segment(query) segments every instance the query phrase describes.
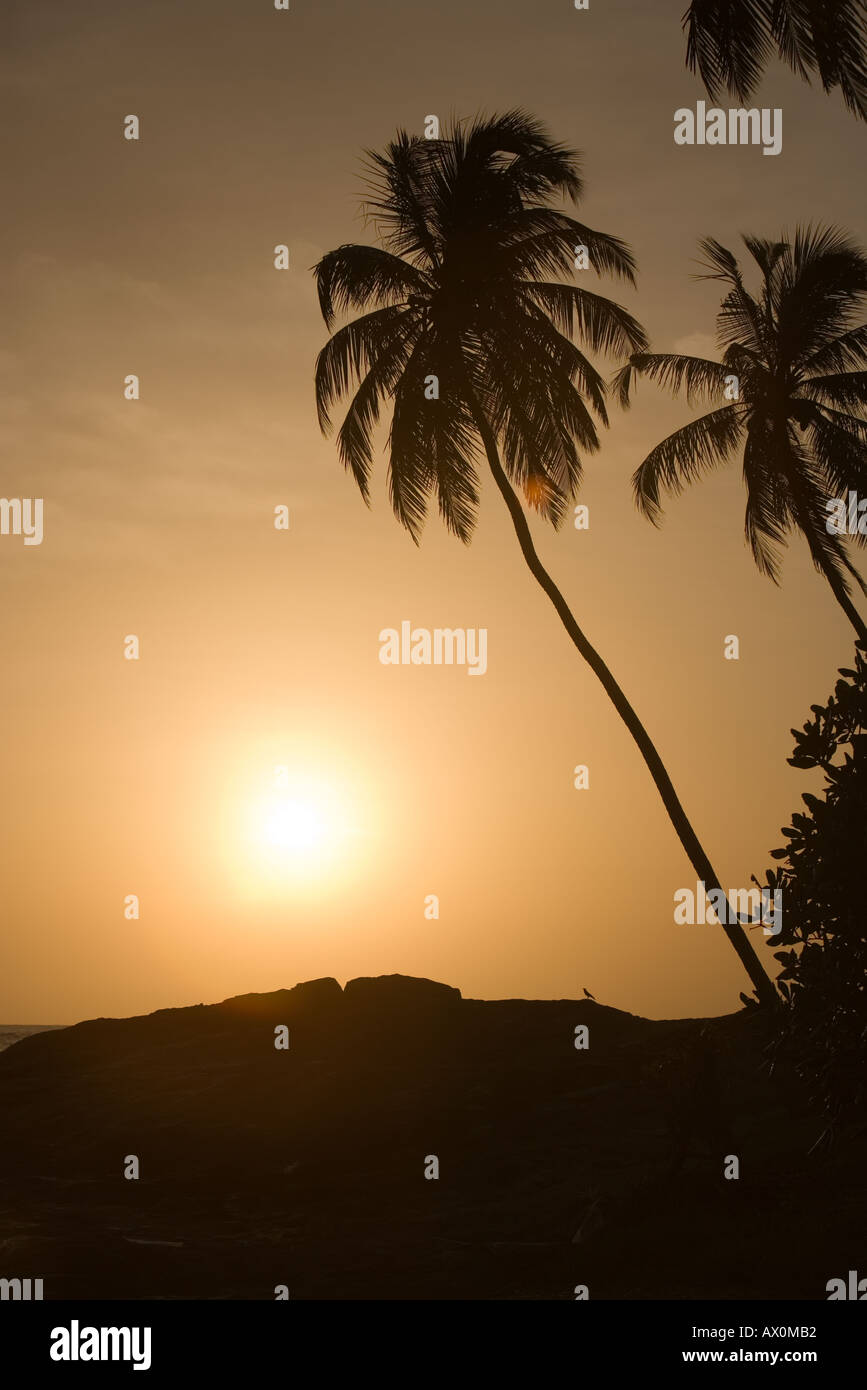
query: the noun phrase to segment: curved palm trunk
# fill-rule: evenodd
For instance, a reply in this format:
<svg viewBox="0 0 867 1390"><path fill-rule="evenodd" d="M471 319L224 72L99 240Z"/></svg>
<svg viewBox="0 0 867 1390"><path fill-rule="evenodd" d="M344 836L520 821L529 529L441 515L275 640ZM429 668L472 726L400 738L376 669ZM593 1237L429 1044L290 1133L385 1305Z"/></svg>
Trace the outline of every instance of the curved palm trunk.
<svg viewBox="0 0 867 1390"><path fill-rule="evenodd" d="M473 393L470 400L492 474L509 510L521 549L530 571L552 602L566 630L579 652L599 679L642 754L673 825L698 877L709 890L721 890L720 882L680 803L674 787L657 750L637 715L606 664L579 627L561 592L543 566L535 549L523 507L512 489L501 463L495 435ZM775 1007L779 1004L776 988L764 970L752 945L740 923L725 922L722 927L751 980L757 995L764 1004Z"/></svg>
<svg viewBox="0 0 867 1390"><path fill-rule="evenodd" d="M840 575L832 571L829 567L823 566L823 572L838 602L857 633L859 639L863 642L867 642L867 626L855 606L846 590L844 583Z"/></svg>

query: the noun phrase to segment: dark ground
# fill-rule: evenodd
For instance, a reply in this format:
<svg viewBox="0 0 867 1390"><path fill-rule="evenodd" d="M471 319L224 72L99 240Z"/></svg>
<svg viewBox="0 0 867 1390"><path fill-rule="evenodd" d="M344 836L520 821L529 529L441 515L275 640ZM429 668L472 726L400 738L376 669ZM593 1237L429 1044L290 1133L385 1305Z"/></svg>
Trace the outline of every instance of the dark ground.
<svg viewBox="0 0 867 1390"><path fill-rule="evenodd" d="M265 1298L285 1283L291 1298L571 1299L579 1283L595 1298L726 1298L825 1299L827 1281L865 1263L867 1134L851 1134L809 1153L824 1127L806 1108L794 1082L767 1073L765 1020L753 1009L715 1020L647 1021L589 1001L467 1001L445 986L393 976L339 986L332 980L124 1020L98 1020L26 1038L0 1055L0 1277L43 1277L46 1298ZM740 1179L723 1178L725 1154L740 1157ZM290 1050L274 1049L274 1027L289 1025ZM125 1157L140 1158L140 1180L123 1178ZM577 1024L590 1026L589 1050L573 1046ZM440 1180L423 1177L427 1155L439 1157Z"/></svg>

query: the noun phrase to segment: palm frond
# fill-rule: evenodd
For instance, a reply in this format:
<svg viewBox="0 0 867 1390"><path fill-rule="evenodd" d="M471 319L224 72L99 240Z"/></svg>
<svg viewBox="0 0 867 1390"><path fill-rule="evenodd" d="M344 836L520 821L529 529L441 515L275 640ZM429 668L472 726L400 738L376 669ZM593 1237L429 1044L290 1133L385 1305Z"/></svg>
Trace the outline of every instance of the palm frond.
<svg viewBox="0 0 867 1390"><path fill-rule="evenodd" d="M515 312L507 318L501 317L497 326L510 346L518 346L519 352L525 355L525 371L530 357L539 357L540 367L534 389L549 394L552 390L572 396L576 393L568 389L575 382L582 396L586 397L603 425L608 425L604 381L601 375L575 343L561 331L536 303L530 301L521 312ZM582 444L587 442L583 429L577 433ZM596 433L584 409L594 439Z"/></svg>
<svg viewBox="0 0 867 1390"><path fill-rule="evenodd" d="M337 436L338 453L344 465L354 478L365 501L369 503L369 478L373 460L372 451L372 433L379 420L381 406L384 401L392 397L405 367L418 333L418 321L407 316L401 329L381 351L362 380L351 402Z"/></svg>
<svg viewBox="0 0 867 1390"><path fill-rule="evenodd" d="M857 313L861 299L867 292L867 258L853 242L835 227L799 227L781 259L775 309L778 336L785 349L785 360L799 366L850 328L853 316Z"/></svg>
<svg viewBox="0 0 867 1390"><path fill-rule="evenodd" d="M551 140L543 124L524 110L517 108L494 117L478 116L466 132L465 141L467 162L470 168L487 165L497 168L504 167L511 185L523 202L542 202L554 195L562 195L577 203L583 191L579 157L576 152ZM508 163L503 166L502 156L508 157Z"/></svg>
<svg viewBox="0 0 867 1390"><path fill-rule="evenodd" d="M773 29L781 57L803 78L817 70L825 93L838 87L848 109L863 120L867 118L867 44L863 0L834 0L833 5L816 0L779 0L775 6Z"/></svg>
<svg viewBox="0 0 867 1390"><path fill-rule="evenodd" d="M753 94L774 51L799 77L808 82L817 72L826 93L838 87L848 109L862 119L867 119L867 36L865 32L863 0L733 0L692 0L682 22L687 32L687 64L692 71L698 71L710 96L715 100L726 90L745 102Z"/></svg>
<svg viewBox="0 0 867 1390"><path fill-rule="evenodd" d="M346 393L354 380L359 382L376 361L379 355L388 350L405 329L407 317L414 312L398 306L387 306L348 323L330 338L318 355L315 368L315 385L318 420L324 434L331 429L330 407Z"/></svg>
<svg viewBox="0 0 867 1390"><path fill-rule="evenodd" d="M632 476L636 504L641 512L657 525L661 519L660 495L664 491L676 496L690 483L714 467L726 462L742 438L744 427L743 413L737 405L732 404L704 415L677 430L653 449Z"/></svg>
<svg viewBox="0 0 867 1390"><path fill-rule="evenodd" d="M780 471L766 433L755 429L748 433L744 449L743 472L747 490L747 501L745 515L745 531L754 561L759 571L775 583L779 583L780 561L779 552L794 524L790 491L785 477Z"/></svg>
<svg viewBox="0 0 867 1390"><path fill-rule="evenodd" d="M695 279L720 279L731 286L722 302L717 320L717 335L720 346L727 347L736 344L749 349L767 361L770 349L769 326L765 321L760 306L746 288L739 264L734 254L713 238L702 238L698 245L703 254L703 271L696 275Z"/></svg>
<svg viewBox="0 0 867 1390"><path fill-rule="evenodd" d="M725 389L726 378L730 373L724 365L714 361L681 354L667 354L637 353L630 358L629 365L636 374L647 376L658 384L674 392L685 391L686 399L689 404L704 400L719 398Z"/></svg>
<svg viewBox="0 0 867 1390"><path fill-rule="evenodd" d="M805 372L823 373L828 372L840 372L859 367L867 360L867 322L854 327L825 343L806 358L802 365Z"/></svg>
<svg viewBox="0 0 867 1390"><path fill-rule="evenodd" d="M542 490L533 503L556 523L580 483L581 463L573 440L589 452L598 448L598 437L593 420L581 396L571 383L573 345L564 360L557 345L565 342L542 314L523 323L520 333L510 333L508 320L488 333L483 341L485 360L485 391L492 428L502 441L505 468L511 479L526 492L530 483Z"/></svg>
<svg viewBox="0 0 867 1390"><path fill-rule="evenodd" d="M612 274L635 284L636 265L632 253L621 239L595 230L562 212L553 209L532 207L524 209L514 217L512 225L504 231L500 239L503 250L503 264L510 274L519 277L539 279L548 275L573 274L576 251L579 246L586 246L589 265L600 275Z"/></svg>
<svg viewBox="0 0 867 1390"><path fill-rule="evenodd" d="M836 408L851 408L856 409L867 407L867 370L852 372L841 372L810 377L801 383L800 392L812 399L824 402Z"/></svg>
<svg viewBox="0 0 867 1390"><path fill-rule="evenodd" d="M786 251L788 244L784 241L775 241L744 234L742 240L761 270L766 282L771 280L775 269Z"/></svg>
<svg viewBox="0 0 867 1390"><path fill-rule="evenodd" d="M810 423L809 436L810 451L834 495L843 495L851 489L867 493L867 423L850 416L819 408Z"/></svg>
<svg viewBox="0 0 867 1390"><path fill-rule="evenodd" d="M710 96L715 100L726 90L746 101L752 95L773 52L770 33L771 0L693 0L682 21L687 33L687 62L691 71L698 72Z"/></svg>
<svg viewBox="0 0 867 1390"><path fill-rule="evenodd" d="M428 403L424 394L425 377L429 374L430 361L426 343L416 344L395 390L392 418L388 439L389 461L387 479L390 500L396 516L417 545L425 518L429 496L435 482L435 473L430 448L430 422L425 417Z"/></svg>
<svg viewBox="0 0 867 1390"><path fill-rule="evenodd" d="M798 526L806 540L816 569L825 576L834 578L847 595L851 592L850 580L854 579L861 589L867 591L860 574L848 557L845 540L827 529L826 480L821 467L816 467L799 442L791 438L791 451L796 463L788 478L792 496L792 508Z"/></svg>
<svg viewBox="0 0 867 1390"><path fill-rule="evenodd" d="M426 178L436 157L436 142L409 135L405 130L399 130L394 141L389 144L384 155L374 151L367 151L367 184L370 195L364 204L365 215L373 221L383 237L386 249L415 263L422 262L426 269L439 265L440 253L436 235L430 220L430 200L426 185Z"/></svg>
<svg viewBox="0 0 867 1390"><path fill-rule="evenodd" d="M644 330L635 318L619 305L602 296L573 285L528 280L523 286L529 296L548 313L560 330L571 336L578 336L594 350L611 355L620 355L644 350L647 346L647 338Z"/></svg>
<svg viewBox="0 0 867 1390"><path fill-rule="evenodd" d="M381 307L391 303L407 303L412 295L424 295L429 288L429 280L424 274L406 261L380 248L362 245L346 244L325 255L313 269L322 315L328 329L332 327L336 316L350 309L365 309L372 301Z"/></svg>

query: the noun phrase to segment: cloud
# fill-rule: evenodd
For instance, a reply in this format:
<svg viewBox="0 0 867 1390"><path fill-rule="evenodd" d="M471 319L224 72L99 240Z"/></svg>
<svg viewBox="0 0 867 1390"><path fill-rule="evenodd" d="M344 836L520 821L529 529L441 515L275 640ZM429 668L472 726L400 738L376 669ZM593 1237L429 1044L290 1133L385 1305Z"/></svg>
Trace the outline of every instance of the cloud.
<svg viewBox="0 0 867 1390"><path fill-rule="evenodd" d="M673 348L674 352L683 355L718 360L719 353L713 336L702 332L694 332L675 341Z"/></svg>

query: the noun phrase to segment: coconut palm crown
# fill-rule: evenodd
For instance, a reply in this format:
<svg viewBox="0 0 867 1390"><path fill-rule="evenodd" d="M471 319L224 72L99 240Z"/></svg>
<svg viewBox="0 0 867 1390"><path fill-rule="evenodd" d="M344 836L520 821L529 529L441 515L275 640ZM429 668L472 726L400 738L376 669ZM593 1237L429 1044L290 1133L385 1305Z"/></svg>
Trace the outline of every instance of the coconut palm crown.
<svg viewBox="0 0 867 1390"><path fill-rule="evenodd" d="M867 497L867 322L863 321L867 279L867 257L837 229L810 227L797 230L791 240L770 241L748 235L742 239L761 275L757 291L749 291L735 256L713 238L703 241L704 277L722 280L728 288L716 320L720 362L678 354L635 353L616 379L622 405L627 405L636 375L645 375L693 403L715 404L715 408L679 429L654 448L633 475L636 504L656 525L660 521L662 493L676 494L706 472L742 454L747 497L745 531L759 571L778 582L781 546L792 531L803 534L812 558L862 639L867 631L849 596L851 581L865 587L847 552L847 538L863 546L867 535L840 535L829 523L829 500L846 498L850 490Z"/></svg>
<svg viewBox="0 0 867 1390"><path fill-rule="evenodd" d="M590 349L616 354L646 347L644 331L629 313L603 296L555 277L572 274L583 253L592 269L633 281L634 262L625 244L550 206L552 198L579 200L583 187L576 154L550 141L538 122L515 110L498 117L455 125L446 138L429 140L399 132L384 154L369 152L369 212L382 245L344 245L324 256L314 270L322 312L329 329L345 310L368 310L334 333L316 360L316 396L321 427L331 429L330 407L356 380L357 388L337 437L338 451L365 498L369 498L373 432L385 400L394 402L388 446L388 485L394 512L416 541L432 494L447 527L465 542L471 537L479 501L476 455L480 409L500 441L506 473L532 506L557 524L581 479L581 453L598 449L597 423L607 424L604 379L571 337L577 334Z"/></svg>

